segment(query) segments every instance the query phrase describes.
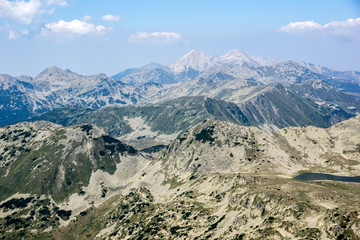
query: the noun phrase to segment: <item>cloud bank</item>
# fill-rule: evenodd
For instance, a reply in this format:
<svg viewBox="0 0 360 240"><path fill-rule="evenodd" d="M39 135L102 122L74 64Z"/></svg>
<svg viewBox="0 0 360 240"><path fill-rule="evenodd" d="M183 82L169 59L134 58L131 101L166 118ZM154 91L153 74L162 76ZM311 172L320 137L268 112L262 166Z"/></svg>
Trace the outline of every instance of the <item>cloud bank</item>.
<svg viewBox="0 0 360 240"><path fill-rule="evenodd" d="M181 34L174 32L154 32L150 33L146 32L140 32L133 34L129 37L128 41L134 43L150 43L163 44L165 45L174 43L180 41L182 38Z"/></svg>
<svg viewBox="0 0 360 240"><path fill-rule="evenodd" d="M345 21L333 21L322 25L313 21L295 22L289 23L288 25L280 27L279 31L289 33L299 34L300 33L318 32L326 34L337 35L337 36L357 38L360 39L360 18L352 19L351 18Z"/></svg>

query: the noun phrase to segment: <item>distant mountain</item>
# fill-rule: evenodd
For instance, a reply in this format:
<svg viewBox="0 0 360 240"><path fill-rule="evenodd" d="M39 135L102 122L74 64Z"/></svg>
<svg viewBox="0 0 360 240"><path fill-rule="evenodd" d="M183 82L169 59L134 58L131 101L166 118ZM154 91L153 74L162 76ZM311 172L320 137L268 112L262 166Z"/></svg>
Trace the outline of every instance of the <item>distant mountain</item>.
<svg viewBox="0 0 360 240"><path fill-rule="evenodd" d="M268 66L277 64L281 62L282 61L280 61L276 59L270 58L266 58L258 56L251 56L251 60L252 59L257 62L260 66Z"/></svg>
<svg viewBox="0 0 360 240"><path fill-rule="evenodd" d="M339 90L335 87L329 84L325 81L314 79L301 80L303 81L293 84L288 87L292 90L303 97L311 100L317 104L325 106L330 109L341 109L349 113L354 114L360 114L360 98L354 98L352 95L346 94Z"/></svg>
<svg viewBox="0 0 360 240"><path fill-rule="evenodd" d="M338 71L327 68L317 64L314 64L306 62L300 62L301 65L307 68L311 71L315 73L321 74L329 77L341 79L347 79L351 81L353 81L360 82L360 72L358 71Z"/></svg>
<svg viewBox="0 0 360 240"><path fill-rule="evenodd" d="M275 83L281 83L287 85L297 83L307 79L317 79L324 80L328 78L323 75L315 73L300 64L293 61L286 61L274 65L266 66L259 67L255 69L257 73L256 79L260 82L265 84L277 82Z"/></svg>
<svg viewBox="0 0 360 240"><path fill-rule="evenodd" d="M194 79L202 75L214 74L216 72L232 72L230 78L237 78L241 77L254 79L259 82L267 84L275 82L285 84L291 84L308 78L320 79L346 93L356 96L360 96L360 72L354 71L348 71L342 72L329 69L322 66L304 62L297 63L292 61L288 61L282 62L275 59L249 56L240 50L232 50L222 56L206 56L203 52L196 50L192 50L173 63L166 67L156 64L150 64L141 68L135 69L128 69L113 77L131 85L138 86L150 82L162 84L170 84L182 82Z"/></svg>
<svg viewBox="0 0 360 240"><path fill-rule="evenodd" d="M280 84L273 84L271 85L263 85L256 88L248 94L241 97L236 103L247 117L251 116L253 125L261 127L265 129L270 129L283 128L287 126L305 126L310 125L320 127L328 127L334 124L354 116L356 116L340 108L332 109L325 106L315 104L313 101L304 98Z"/></svg>
<svg viewBox="0 0 360 240"><path fill-rule="evenodd" d="M351 117L358 113L360 108L360 101L335 89L319 79L316 86L314 80L302 80L300 83L288 84L284 86L278 83L268 84L261 84L253 79L240 78L236 78L231 75L219 72L207 75L204 74L195 79L167 89L161 98L169 100L175 97L188 96L207 96L212 98L219 99L237 104L249 120L252 125L267 129L273 129L282 128L286 126L299 126L312 125L322 127L327 127L333 124Z"/></svg>
<svg viewBox="0 0 360 240"><path fill-rule="evenodd" d="M0 90L1 96L9 96L3 98L0 112L4 115L0 120L1 125L11 124L50 110L65 107L92 108L97 109L106 107L134 105L154 104L184 96L205 96L238 104L244 104L242 99L252 93L255 97L254 89L262 89L261 85L270 85L280 83L303 99L309 100L320 108L330 111L324 115L332 114L336 109L340 111L338 120L332 117L330 122L336 122L359 113L359 99L353 96L357 95L358 77L358 72L340 72L307 63L298 63L291 61L280 62L276 60L249 56L239 50L231 50L223 56L208 56L197 50L193 50L168 66L152 63L141 68L125 70L114 78L101 74L86 76L75 73L68 69L64 70L57 67L47 68L34 78L27 76L13 77L2 74ZM283 126L274 117L266 122L277 122L270 128ZM298 123L288 120L289 123L302 125L306 123L302 120ZM262 121L255 121L255 125L260 123ZM319 124L315 126L328 126Z"/></svg>
<svg viewBox="0 0 360 240"><path fill-rule="evenodd" d="M223 56L213 57L212 60L215 64L226 65L242 67L257 67L262 65L253 59L240 50L231 50Z"/></svg>
<svg viewBox="0 0 360 240"><path fill-rule="evenodd" d="M34 121L42 120L49 121L60 124L64 126L68 126L89 123L98 125L108 131L111 135L138 147L143 148L159 144L168 144L180 134L198 123L207 119L217 119L231 122L242 125L250 125L249 121L236 104L230 103L201 96L197 97L182 97L158 104L134 107L132 106L117 108L104 108L99 110L66 108L52 111L32 119Z"/></svg>
<svg viewBox="0 0 360 240"><path fill-rule="evenodd" d="M223 56L208 56L204 53L198 50L192 50L176 61L166 67L153 63L137 69L128 69L115 75L113 78L121 80L123 82L137 86L149 82L165 84L181 82L194 79L200 75L209 71L213 72L217 69L226 68L239 68L235 70L243 75L250 76L254 74L254 71L249 68L271 65L272 64L279 63L279 61L272 59L257 57L250 57L240 50L231 50Z"/></svg>
<svg viewBox="0 0 360 240"><path fill-rule="evenodd" d="M111 77L114 79L118 80L133 73L137 73L143 71L149 71L157 69L160 69L164 67L160 64L156 63L151 63L139 68L133 68L127 69Z"/></svg>
<svg viewBox="0 0 360 240"><path fill-rule="evenodd" d="M127 69L114 75L113 77L112 75L112 78L118 80L130 74L138 71L138 69L136 68L130 68L128 69Z"/></svg>
<svg viewBox="0 0 360 240"><path fill-rule="evenodd" d="M313 72L329 77L326 81L331 85L348 94L358 97L360 97L360 72L358 71L336 71L319 65L306 62L301 62L299 63Z"/></svg>
<svg viewBox="0 0 360 240"><path fill-rule="evenodd" d="M331 109L303 98L280 84L275 84L268 86L261 85L244 88L241 96L238 92L233 93L236 97L236 103L227 102L202 96L203 92L197 97L181 97L157 104L142 106L131 106L116 108L104 108L99 110L66 108L48 112L32 119L32 121L44 120L67 126L82 124L95 124L103 128L113 136L127 143L139 148L144 148L162 144L168 144L180 134L198 123L207 119L216 119L246 126L252 125L268 130L272 130L289 126L304 126L311 125L321 127L326 127L354 116L341 108ZM223 95L223 99L231 98L231 92Z"/></svg>
<svg viewBox="0 0 360 240"><path fill-rule="evenodd" d="M206 55L202 52L197 50L192 50L176 61L168 66L168 68L176 74L181 76L184 78L188 78L192 79L205 71L210 68L213 64L210 57Z"/></svg>
<svg viewBox="0 0 360 240"><path fill-rule="evenodd" d="M0 77L0 126L10 124L19 121L21 121L28 118L36 113L41 113L48 110L44 102L44 98L41 93L37 94L35 92L34 86L30 83L13 77L9 75L3 74Z"/></svg>
<svg viewBox="0 0 360 240"><path fill-rule="evenodd" d="M140 86L149 83L170 84L178 82L178 80L175 75L166 68L162 67L151 69L146 69L134 72L122 78L121 79L120 81L127 84L134 86Z"/></svg>
<svg viewBox="0 0 360 240"><path fill-rule="evenodd" d="M52 67L46 69L33 79L32 83L37 91L42 93L50 104L55 108L69 105L76 106L99 108L111 104L125 104L133 101L125 93L119 89L124 89L123 83L115 81L114 79L108 77L104 74L100 74L89 76L85 76L74 73L69 70L65 71L57 67Z"/></svg>
<svg viewBox="0 0 360 240"><path fill-rule="evenodd" d="M1 109L2 116L0 119L0 125L4 125L27 119L29 117L49 110L66 106L72 106L98 108L110 105L117 106L126 104L137 103L140 97L137 93L135 87L120 82L108 77L104 74L100 74L89 76L85 76L74 73L69 70L63 70L57 67L51 67L46 69L33 79L26 77L17 78L7 75L0 75Z"/></svg>

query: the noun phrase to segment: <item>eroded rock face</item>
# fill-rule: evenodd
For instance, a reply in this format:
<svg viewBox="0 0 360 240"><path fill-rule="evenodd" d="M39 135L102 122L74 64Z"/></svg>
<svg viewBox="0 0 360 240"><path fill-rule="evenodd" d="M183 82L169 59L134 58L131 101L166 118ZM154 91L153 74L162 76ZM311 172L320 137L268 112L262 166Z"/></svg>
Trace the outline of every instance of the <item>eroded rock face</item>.
<svg viewBox="0 0 360 240"><path fill-rule="evenodd" d="M308 182L296 181L291 178L301 171L329 172L339 175L360 175L360 118L356 117L326 129L311 127L294 127L271 132L221 121L205 120L176 139L167 147L153 155L151 151L141 152L109 136L101 129L93 125L83 125L64 127L46 122L22 123L0 129L1 182L0 223L0 235L10 238L20 236L30 239L48 238L63 239L141 239L148 238L171 239L307 239L355 239L360 237L358 229L360 208L357 197L360 193L357 183L349 183L328 181Z"/></svg>

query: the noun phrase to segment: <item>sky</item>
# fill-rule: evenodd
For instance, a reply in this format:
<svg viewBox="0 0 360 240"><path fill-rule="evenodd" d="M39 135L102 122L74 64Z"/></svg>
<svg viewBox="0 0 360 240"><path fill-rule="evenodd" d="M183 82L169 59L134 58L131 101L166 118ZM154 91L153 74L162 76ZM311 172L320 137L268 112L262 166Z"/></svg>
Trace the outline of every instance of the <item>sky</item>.
<svg viewBox="0 0 360 240"><path fill-rule="evenodd" d="M233 49L240 49L250 56L260 56L282 60L306 61L322 65L337 70L360 70L360 0L354 0L196 0L42 0L0 0L0 73L6 73L13 76L26 75L35 76L47 67L55 66L85 75L104 73L111 76L127 68L138 67L154 62L166 65L170 64L193 49L197 49L209 55L222 55Z"/></svg>

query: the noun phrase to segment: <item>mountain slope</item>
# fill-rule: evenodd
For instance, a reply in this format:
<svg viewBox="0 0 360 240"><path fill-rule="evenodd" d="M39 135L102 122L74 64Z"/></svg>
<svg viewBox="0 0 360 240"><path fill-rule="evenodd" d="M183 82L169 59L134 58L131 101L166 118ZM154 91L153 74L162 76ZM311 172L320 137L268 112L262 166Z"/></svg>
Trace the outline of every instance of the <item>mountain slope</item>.
<svg viewBox="0 0 360 240"><path fill-rule="evenodd" d="M249 94L241 98L237 103L246 116L250 119L254 119L254 125L264 126L265 128L273 126L280 128L288 126L305 126L309 125L321 127L326 127L354 116L353 114L346 112L340 108L338 109L330 109L318 105L311 101L304 98L285 87L280 84L271 84L273 85L261 86L255 89Z"/></svg>
<svg viewBox="0 0 360 240"><path fill-rule="evenodd" d="M298 94L317 103L317 104L326 106L329 108L338 109L340 108L345 111L352 114L360 114L360 99L357 98L348 94L346 94L337 89L326 82L320 80L314 79L309 79L307 80L303 80L298 83L290 85L289 88Z"/></svg>
<svg viewBox="0 0 360 240"><path fill-rule="evenodd" d="M277 83L288 84L292 84L308 79L317 79L324 80L329 78L323 75L315 73L300 64L293 61L286 61L274 65L268 66L264 66L256 68L259 76L257 80L263 83L272 83L276 82Z"/></svg>
<svg viewBox="0 0 360 240"><path fill-rule="evenodd" d="M34 86L26 81L22 81L18 79L8 75L2 74L0 77L0 111L1 115L0 120L0 126L9 124L26 119L31 116L35 113L41 113L48 110L48 105L47 107L43 100L42 94L35 95Z"/></svg>
<svg viewBox="0 0 360 240"><path fill-rule="evenodd" d="M96 126L88 125L77 126L66 128L47 122L41 122L29 123L25 122L5 128L0 129L1 141L1 161L0 193L1 201L16 193L28 193L40 195L47 194L57 202L63 201L74 193L80 192L83 186L88 186L92 172L98 169L113 175L116 169L116 164L121 162L119 153L122 153L126 151L130 154L136 154L137 150L123 144L119 141L106 135L104 131Z"/></svg>
<svg viewBox="0 0 360 240"><path fill-rule="evenodd" d="M49 239L46 233L67 223L77 215L82 216L82 211L92 206L102 203L121 189L120 183L125 185L137 170L147 165L148 161L138 154L137 150L105 134L104 130L92 125L73 126L66 128L47 122L39 122L31 123L26 122L0 128L0 233L3 239L16 239L20 238L33 239ZM115 188L105 186L101 179L94 182L94 176L98 173L104 174L116 184Z"/></svg>
<svg viewBox="0 0 360 240"><path fill-rule="evenodd" d="M74 178L82 171L80 159L69 156L86 151L86 141L94 142L104 140L96 151L104 151L110 165L119 157L121 162L115 165L116 171L98 168L92 172L89 181L83 183L82 192L76 192L62 202L55 202L47 197L47 191L36 192L36 188L23 188L22 194L16 194L0 202L0 229L2 236L12 239L21 235L28 239L65 239L124 238L209 239L274 239L278 238L355 239L360 237L359 205L356 196L360 194L357 183L345 183L329 181L304 182L291 179L297 173L303 171L331 172L338 175L359 175L360 118L356 117L326 129L311 127L292 127L273 132L263 131L255 127L240 126L232 123L213 120L201 122L179 137L155 159L145 160L141 152L131 157L116 148L118 143L111 138L103 138L102 129L89 125L64 128L46 122L24 123L0 129L6 136L0 139L0 151L4 152L5 147L10 147L9 139L18 136L18 140L12 142L17 148L24 144L21 140L26 140L25 147L32 144L36 153L45 145L61 146L54 143L63 143L68 156L55 163L60 164L69 163L72 169L66 169L65 178L69 175ZM37 178L37 172L46 173L51 165L45 161L58 151L44 151L39 159L23 158L21 154L5 154L12 163L2 168L9 168L10 179L14 163L22 167L41 160L43 167L30 168ZM70 149L72 140L78 143L84 141L75 152ZM31 182L23 181L15 188L20 189ZM94 167L102 162L99 158L95 162L86 164ZM29 136L18 130L30 131ZM7 181L3 174L2 181ZM59 175L53 174L54 179Z"/></svg>
<svg viewBox="0 0 360 240"><path fill-rule="evenodd" d="M63 70L56 67L52 67L45 70L33 79L33 86L40 92L41 92L46 96L46 100L49 101L54 108L71 105L76 106L99 108L108 105L120 105L135 101L126 94L126 87L123 83L115 81L104 74L100 74L89 76L85 76L73 73L69 70Z"/></svg>
<svg viewBox="0 0 360 240"><path fill-rule="evenodd" d="M67 126L86 123L92 123L102 127L108 131L111 135L133 144L139 147L147 147L156 144L167 144L179 134L198 123L206 119L211 118L228 121L243 125L248 125L249 121L235 104L200 96L198 97L183 97L162 103L146 106L114 108L106 108L98 110L84 109L61 109L50 112L33 119L34 120L44 120L49 121Z"/></svg>
<svg viewBox="0 0 360 240"><path fill-rule="evenodd" d="M168 144L179 134L200 122L207 119L215 119L232 122L241 125L251 125L270 130L291 126L304 126L311 125L321 127L328 127L336 123L354 116L353 114L344 111L340 108L331 109L303 98L280 84L254 86L241 88L240 90L226 89L227 86L232 88L237 81L229 81L229 85L223 83L223 79L210 83L205 82L204 86L210 87L215 86L213 92L209 91L204 87L194 88L190 94L180 88L176 89L187 95L201 95L196 97L182 97L156 104L144 106L132 106L117 108L106 108L98 110L65 108L49 112L32 119L51 121L65 126L88 123L96 124L108 131L111 135L139 148L149 147L159 144ZM216 97L235 102L233 103L201 96L213 93ZM225 88L219 92L219 85ZM244 84L243 80L238 84ZM177 96L173 92L171 96ZM201 86L198 82L196 86ZM194 92L199 90L204 92Z"/></svg>
<svg viewBox="0 0 360 240"><path fill-rule="evenodd" d="M253 79L239 78L234 78L229 74L215 74L213 75L201 76L178 86L167 90L162 97L164 99L170 99L176 96L185 96L189 95L196 96L200 95L235 103L247 117L252 125L262 127L266 129L273 129L282 128L288 126L301 126L310 125L322 127L326 127L354 116L357 110L348 108L354 105L358 106L352 97L339 93L334 88L321 89L321 94L316 92L311 84L303 87L305 88L295 87L301 85L292 85L288 87L278 84L259 85ZM321 101L326 101L330 100L327 105L316 104L314 101ZM312 99L304 93L305 90L307 94L316 93ZM333 96L328 96L327 93L337 93ZM331 103L337 103L338 107L335 108ZM299 94L291 90L292 86Z"/></svg>

